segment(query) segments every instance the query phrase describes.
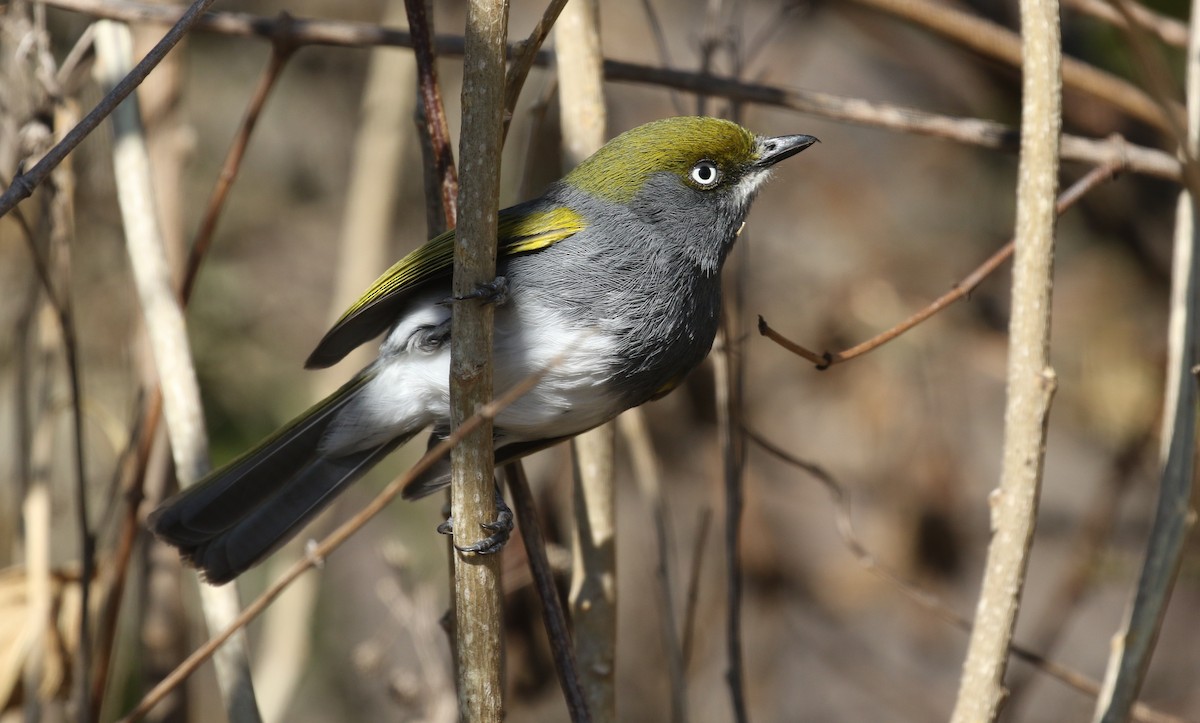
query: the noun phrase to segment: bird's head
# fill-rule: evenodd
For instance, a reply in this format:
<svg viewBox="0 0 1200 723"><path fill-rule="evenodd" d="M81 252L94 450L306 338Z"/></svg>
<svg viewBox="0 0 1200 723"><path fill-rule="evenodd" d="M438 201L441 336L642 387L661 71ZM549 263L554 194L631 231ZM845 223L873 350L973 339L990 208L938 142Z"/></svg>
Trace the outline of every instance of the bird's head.
<svg viewBox="0 0 1200 723"><path fill-rule="evenodd" d="M564 183L599 199L627 207L647 222L669 225L671 236L688 245L701 265L718 267L740 227L757 190L775 164L807 148L818 140L808 135L761 137L728 120L703 117L673 117L642 125L617 136L565 177Z"/></svg>

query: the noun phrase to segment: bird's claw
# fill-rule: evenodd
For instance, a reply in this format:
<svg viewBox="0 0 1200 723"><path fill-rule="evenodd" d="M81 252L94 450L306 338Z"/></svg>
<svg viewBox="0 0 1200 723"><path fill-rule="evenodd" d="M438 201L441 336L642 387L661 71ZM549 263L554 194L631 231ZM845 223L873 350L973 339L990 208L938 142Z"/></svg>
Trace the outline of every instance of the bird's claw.
<svg viewBox="0 0 1200 723"><path fill-rule="evenodd" d="M490 555L499 552L510 538L514 525L513 513L504 500L502 496L497 493L496 502L496 519L492 521L481 523L482 528L492 533L486 537L474 543L466 545L453 545L460 552L466 554ZM454 524L452 518L448 518L438 526L437 530L440 534L453 535Z"/></svg>

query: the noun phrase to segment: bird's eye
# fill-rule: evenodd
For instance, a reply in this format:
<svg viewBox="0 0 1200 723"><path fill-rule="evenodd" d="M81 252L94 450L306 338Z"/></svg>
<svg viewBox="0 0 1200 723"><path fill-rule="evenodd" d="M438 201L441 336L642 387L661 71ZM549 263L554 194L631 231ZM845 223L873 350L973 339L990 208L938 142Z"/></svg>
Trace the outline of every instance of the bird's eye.
<svg viewBox="0 0 1200 723"><path fill-rule="evenodd" d="M695 164L692 168L689 174L690 179L696 184L703 188L710 188L716 185L721 179L721 172L715 163L709 160L702 160Z"/></svg>

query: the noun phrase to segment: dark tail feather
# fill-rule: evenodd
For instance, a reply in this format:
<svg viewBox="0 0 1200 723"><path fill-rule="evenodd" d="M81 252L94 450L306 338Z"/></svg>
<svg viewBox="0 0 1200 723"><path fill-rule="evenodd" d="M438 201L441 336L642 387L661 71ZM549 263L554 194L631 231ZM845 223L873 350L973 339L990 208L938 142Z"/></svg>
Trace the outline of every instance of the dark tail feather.
<svg viewBox="0 0 1200 723"><path fill-rule="evenodd" d="M218 585L230 581L265 558L292 537L343 490L370 469L405 440L401 438L374 448L338 457L316 457L288 480L286 486L243 516L231 527L188 549L181 549L186 558L200 570L207 581Z"/></svg>
<svg viewBox="0 0 1200 723"><path fill-rule="evenodd" d="M213 584L228 582L275 550L343 490L405 439L398 439L370 449L335 457L318 454L320 439L339 410L370 377L365 374L346 385L250 451L164 503L150 515L149 524L154 533L172 545Z"/></svg>

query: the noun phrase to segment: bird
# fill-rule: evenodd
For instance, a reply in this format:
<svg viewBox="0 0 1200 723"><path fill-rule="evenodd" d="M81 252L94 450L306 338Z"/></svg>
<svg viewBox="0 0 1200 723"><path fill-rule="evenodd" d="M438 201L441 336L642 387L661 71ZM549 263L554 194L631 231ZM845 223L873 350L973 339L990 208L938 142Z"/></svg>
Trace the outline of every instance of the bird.
<svg viewBox="0 0 1200 723"><path fill-rule="evenodd" d="M619 134L536 198L498 212L497 281L481 293L494 303L493 388L502 391L541 371L537 385L494 417L494 444L497 467L603 424L624 411L667 394L707 356L716 335L721 315L721 269L743 226L753 198L776 164L818 142L810 135L761 136L725 119L683 116L656 120ZM250 450L162 503L148 518L148 526L213 585L226 584L276 550L348 486L396 448L429 427L431 446L450 434L449 378L454 230L434 237L393 265L334 323L305 362L308 368L331 367L357 347L382 335L377 359L326 398ZM423 497L448 485L448 463L414 479L403 491L407 499Z"/></svg>

